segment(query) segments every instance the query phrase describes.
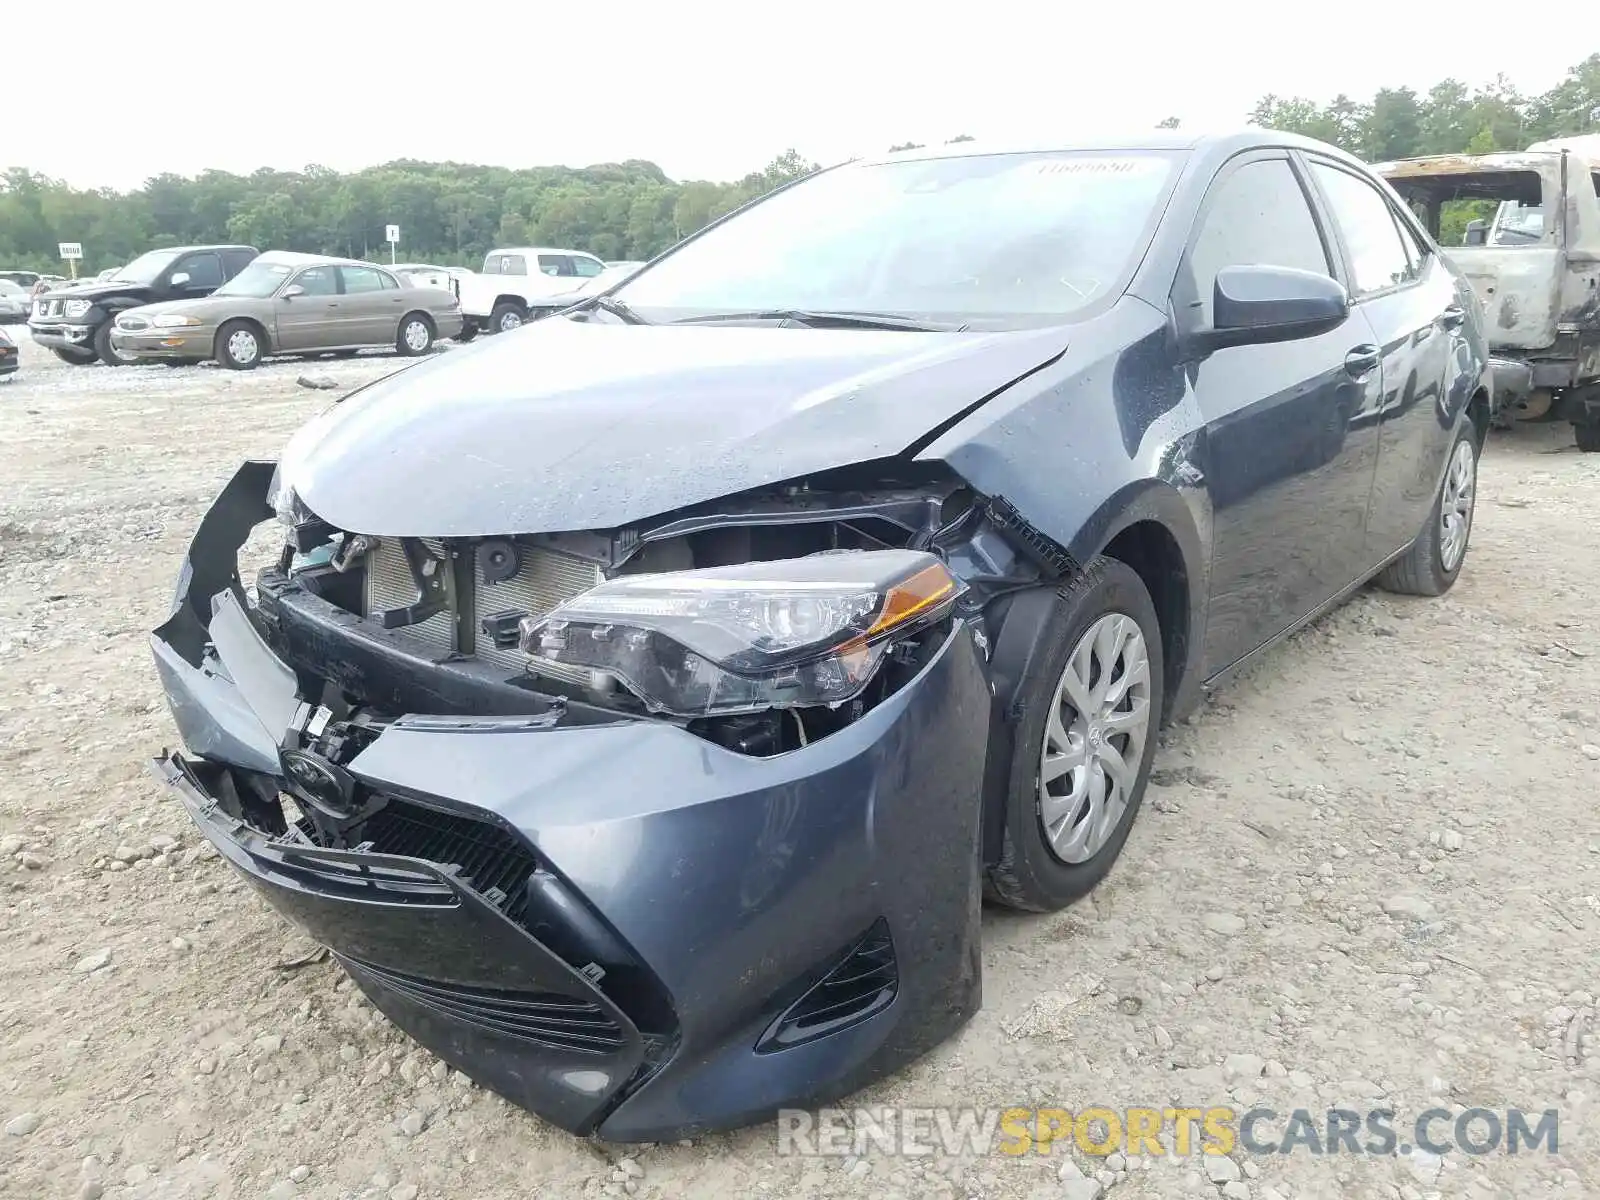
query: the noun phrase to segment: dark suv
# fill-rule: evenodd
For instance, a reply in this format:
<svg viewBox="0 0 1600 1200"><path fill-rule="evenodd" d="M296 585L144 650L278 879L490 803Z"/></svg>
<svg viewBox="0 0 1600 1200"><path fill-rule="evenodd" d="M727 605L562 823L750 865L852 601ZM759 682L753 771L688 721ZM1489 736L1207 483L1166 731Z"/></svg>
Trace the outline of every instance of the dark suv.
<svg viewBox="0 0 1600 1200"><path fill-rule="evenodd" d="M237 274L260 254L255 247L233 245L180 247L150 251L117 270L113 277L67 287L37 296L28 325L35 342L52 350L62 361L85 365L98 359L111 367L137 361L117 352L110 341L115 315L124 310L157 302L206 296Z"/></svg>

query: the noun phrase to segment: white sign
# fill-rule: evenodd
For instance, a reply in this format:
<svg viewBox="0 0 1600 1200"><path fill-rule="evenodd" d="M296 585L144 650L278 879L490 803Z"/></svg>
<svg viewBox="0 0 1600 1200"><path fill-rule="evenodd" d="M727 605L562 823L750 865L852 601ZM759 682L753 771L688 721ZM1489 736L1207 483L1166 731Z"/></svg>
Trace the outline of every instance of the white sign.
<svg viewBox="0 0 1600 1200"><path fill-rule="evenodd" d="M386 241L397 244L400 239L400 226L393 224L386 225Z"/></svg>
<svg viewBox="0 0 1600 1200"><path fill-rule="evenodd" d="M64 260L81 260L83 256L81 243L58 243L59 257Z"/></svg>

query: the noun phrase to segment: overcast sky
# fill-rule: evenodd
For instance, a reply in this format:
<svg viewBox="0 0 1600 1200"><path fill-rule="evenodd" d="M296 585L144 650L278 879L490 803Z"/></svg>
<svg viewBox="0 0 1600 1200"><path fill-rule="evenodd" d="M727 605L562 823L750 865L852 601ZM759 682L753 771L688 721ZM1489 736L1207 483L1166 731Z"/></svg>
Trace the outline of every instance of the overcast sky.
<svg viewBox="0 0 1600 1200"><path fill-rule="evenodd" d="M1168 7L1117 0L982 0L976 3L833 0L639 3L635 0L402 0L285 0L179 6L80 0L67 20L42 2L0 3L6 103L0 117L0 165L23 165L79 185L132 187L157 172L323 165L345 171L401 157L525 166L649 158L675 178L734 179L789 147L826 164L903 141L940 142L961 133L1004 140L1069 135L1075 130L1152 125L1170 113L1190 128L1238 125L1262 93L1367 97L1380 86L1427 87L1447 75L1480 84L1502 72L1527 93L1543 92L1595 47L1505 21L1467 19L1464 9L1394 0L1343 0L1335 6L1221 1Z"/></svg>

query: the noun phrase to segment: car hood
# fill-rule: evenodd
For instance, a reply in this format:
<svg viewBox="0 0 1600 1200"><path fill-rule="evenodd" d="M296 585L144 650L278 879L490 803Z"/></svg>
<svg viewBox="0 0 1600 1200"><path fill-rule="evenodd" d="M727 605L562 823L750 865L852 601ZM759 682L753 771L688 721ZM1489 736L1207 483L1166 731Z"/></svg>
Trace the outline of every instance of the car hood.
<svg viewBox="0 0 1600 1200"><path fill-rule="evenodd" d="M209 296L159 302L141 306L131 311L142 317L148 318L158 314L175 313L205 319L226 312L237 312L252 305L252 298L235 296L223 297Z"/></svg>
<svg viewBox="0 0 1600 1200"><path fill-rule="evenodd" d="M761 327L613 325L551 318L394 373L335 404L294 435L280 462L280 478L316 515L342 529L381 536L465 537L613 528L703 501L824 470L895 455L966 409L1062 354L1068 337L1062 328L996 333L949 333Z"/></svg>

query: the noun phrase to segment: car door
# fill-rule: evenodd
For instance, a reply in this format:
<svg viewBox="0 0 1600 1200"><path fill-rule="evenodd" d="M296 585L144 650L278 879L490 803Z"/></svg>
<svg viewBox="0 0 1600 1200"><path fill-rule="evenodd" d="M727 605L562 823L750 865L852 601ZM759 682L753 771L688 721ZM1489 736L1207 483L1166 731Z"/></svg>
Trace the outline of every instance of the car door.
<svg viewBox="0 0 1600 1200"><path fill-rule="evenodd" d="M332 265L318 265L302 269L280 289L273 303L278 349L289 352L317 349L340 344L336 339L341 305L337 269ZM286 295L298 289L298 294Z"/></svg>
<svg viewBox="0 0 1600 1200"><path fill-rule="evenodd" d="M405 299L394 279L376 268L341 265L339 269L343 285L340 345L392 345L397 339L398 325Z"/></svg>
<svg viewBox="0 0 1600 1200"><path fill-rule="evenodd" d="M220 256L216 251L202 251L181 256L173 265L168 275L167 296L172 299L196 298L208 295L224 282L223 266Z"/></svg>
<svg viewBox="0 0 1600 1200"><path fill-rule="evenodd" d="M1370 327L1382 354L1383 399L1379 427L1380 450L1371 497L1365 563L1371 569L1414 540L1430 511L1454 430L1445 393L1455 359L1455 338L1466 317L1453 276L1384 191L1347 166L1319 156L1308 156L1313 180L1330 213L1347 266L1353 305Z"/></svg>
<svg viewBox="0 0 1600 1200"><path fill-rule="evenodd" d="M1330 332L1300 340L1222 348L1187 366L1191 387L1206 424L1204 469L1212 506L1212 560L1203 659L1206 676L1221 671L1310 613L1353 581L1363 557L1365 519L1378 448L1370 415L1379 402L1379 357L1364 322L1348 320ZM1209 329L1215 274L1227 266L1264 265L1296 268L1336 277L1339 270L1323 215L1314 203L1302 170L1286 151L1255 151L1229 160L1208 190L1173 287L1173 311L1180 330Z"/></svg>

